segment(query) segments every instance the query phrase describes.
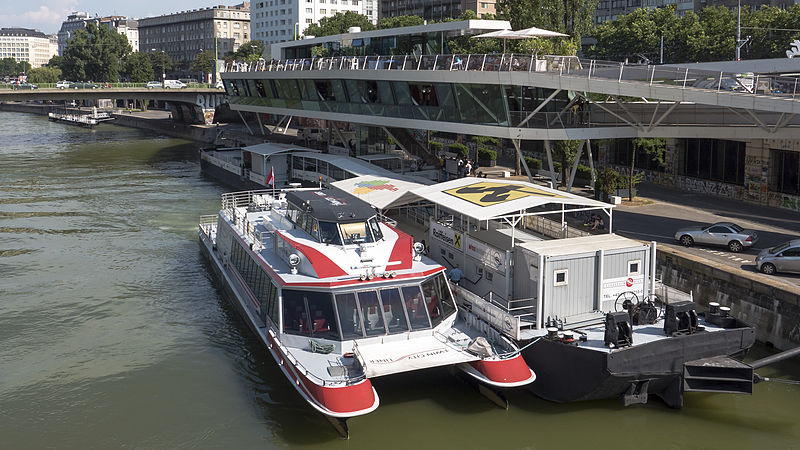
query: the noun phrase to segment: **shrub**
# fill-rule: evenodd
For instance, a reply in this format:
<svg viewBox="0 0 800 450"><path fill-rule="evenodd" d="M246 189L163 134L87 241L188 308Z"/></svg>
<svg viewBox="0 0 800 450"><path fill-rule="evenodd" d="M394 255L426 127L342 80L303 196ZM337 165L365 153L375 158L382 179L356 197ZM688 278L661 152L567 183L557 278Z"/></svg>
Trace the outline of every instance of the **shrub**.
<svg viewBox="0 0 800 450"><path fill-rule="evenodd" d="M448 150L453 153L459 154L459 155L463 157L467 157L469 153L469 150L467 146L463 144L459 143L451 143L453 144L449 144Z"/></svg>
<svg viewBox="0 0 800 450"><path fill-rule="evenodd" d="M528 156L524 156L526 162L529 168L532 172L536 172L542 168L542 161L539 159Z"/></svg>
<svg viewBox="0 0 800 450"><path fill-rule="evenodd" d="M497 156L497 152L493 150L480 146L478 149L478 159L482 162L488 163L490 161L496 160Z"/></svg>
<svg viewBox="0 0 800 450"><path fill-rule="evenodd" d="M443 143L436 141L429 141L430 150L434 153L437 154L441 151L443 147Z"/></svg>

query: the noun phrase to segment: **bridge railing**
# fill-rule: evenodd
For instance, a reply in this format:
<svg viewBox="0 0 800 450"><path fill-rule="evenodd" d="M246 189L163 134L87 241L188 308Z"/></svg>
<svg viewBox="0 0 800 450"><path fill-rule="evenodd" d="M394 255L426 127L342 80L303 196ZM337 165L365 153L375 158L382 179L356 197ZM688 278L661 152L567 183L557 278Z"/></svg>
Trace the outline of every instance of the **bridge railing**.
<svg viewBox="0 0 800 450"><path fill-rule="evenodd" d="M455 54L451 55L437 55L345 56L321 57L251 62L229 62L224 69L228 72L257 72L264 71L393 70L527 72L556 73L560 76L610 80L620 83L630 83L656 85L685 89L689 88L737 93L743 95L762 95L795 99L798 93L798 78L703 70L655 65L639 65L608 61L581 59L575 56L508 54Z"/></svg>

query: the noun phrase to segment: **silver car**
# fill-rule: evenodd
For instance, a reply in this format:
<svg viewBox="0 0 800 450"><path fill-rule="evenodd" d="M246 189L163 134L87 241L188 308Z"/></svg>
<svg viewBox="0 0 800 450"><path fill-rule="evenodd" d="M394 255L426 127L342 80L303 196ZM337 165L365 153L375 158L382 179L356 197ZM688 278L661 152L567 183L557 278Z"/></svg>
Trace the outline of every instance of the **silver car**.
<svg viewBox="0 0 800 450"><path fill-rule="evenodd" d="M800 273L800 239L796 239L772 248L762 250L756 258L756 269L766 274L774 274L777 272L787 272Z"/></svg>
<svg viewBox="0 0 800 450"><path fill-rule="evenodd" d="M722 222L709 225L682 228L676 232L675 237L682 245L689 247L695 244L702 244L728 247L731 252L740 252L746 247L754 245L758 240L758 236L756 232L752 230L746 230L733 223L727 222Z"/></svg>

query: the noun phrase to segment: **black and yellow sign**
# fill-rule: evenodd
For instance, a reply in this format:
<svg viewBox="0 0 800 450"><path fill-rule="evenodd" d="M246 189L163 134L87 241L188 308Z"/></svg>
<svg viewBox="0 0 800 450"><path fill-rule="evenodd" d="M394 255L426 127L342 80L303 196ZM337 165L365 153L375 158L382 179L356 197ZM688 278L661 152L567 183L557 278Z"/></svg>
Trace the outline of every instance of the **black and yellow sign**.
<svg viewBox="0 0 800 450"><path fill-rule="evenodd" d="M490 206L531 196L554 198L567 198L558 194L545 191L532 186L491 182L479 182L465 186L446 190L443 192L482 207Z"/></svg>
<svg viewBox="0 0 800 450"><path fill-rule="evenodd" d="M462 248L461 241L461 234L457 233L454 233L454 245L457 249L461 249Z"/></svg>

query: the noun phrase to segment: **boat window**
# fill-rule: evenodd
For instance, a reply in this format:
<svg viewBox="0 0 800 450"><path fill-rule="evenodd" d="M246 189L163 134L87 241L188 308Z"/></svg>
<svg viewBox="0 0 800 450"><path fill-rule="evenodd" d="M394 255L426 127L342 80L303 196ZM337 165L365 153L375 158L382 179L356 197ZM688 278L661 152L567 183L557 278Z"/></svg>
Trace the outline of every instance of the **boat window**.
<svg viewBox="0 0 800 450"><path fill-rule="evenodd" d="M337 294L335 297L343 339L355 339L363 337L363 333L362 320L360 315L355 293L346 293L342 294Z"/></svg>
<svg viewBox="0 0 800 450"><path fill-rule="evenodd" d="M383 239L383 236L376 218L373 218L369 219L370 228L371 228L374 239L376 241Z"/></svg>
<svg viewBox="0 0 800 450"><path fill-rule="evenodd" d="M304 163L303 170L307 171L316 172L317 170L317 160L314 158L307 157L305 158L304 159Z"/></svg>
<svg viewBox="0 0 800 450"><path fill-rule="evenodd" d="M338 340L339 338L339 332L333 306L331 294L327 293L308 292L307 299L310 321L311 334L315 337Z"/></svg>
<svg viewBox="0 0 800 450"><path fill-rule="evenodd" d="M319 241L318 228L318 223L316 219L310 215L307 215L305 223L303 229L311 236L313 240Z"/></svg>
<svg viewBox="0 0 800 450"><path fill-rule="evenodd" d="M373 336L386 334L386 329L385 331L383 316L380 310L380 305L377 292L373 291L358 292L358 300L360 307L361 314L363 318L367 336Z"/></svg>
<svg viewBox="0 0 800 450"><path fill-rule="evenodd" d="M432 326L438 325L443 319L451 314L455 311L455 307L447 282L441 273L421 283L422 289Z"/></svg>
<svg viewBox="0 0 800 450"><path fill-rule="evenodd" d="M283 332L290 334L309 335L329 339L339 339L339 332L333 306L331 294L322 292L291 290L283 289Z"/></svg>
<svg viewBox="0 0 800 450"><path fill-rule="evenodd" d="M283 332L290 334L310 335L308 313L303 298L304 291L283 290Z"/></svg>
<svg viewBox="0 0 800 450"><path fill-rule="evenodd" d="M401 288L402 294L404 299L406 311L413 330L421 329L430 327L430 323L426 306L419 286L406 286Z"/></svg>
<svg viewBox="0 0 800 450"><path fill-rule="evenodd" d="M390 289L382 289L380 292L384 318L389 334L399 333L404 332L409 330L409 326L405 315L404 308L398 288L392 288Z"/></svg>
<svg viewBox="0 0 800 450"><path fill-rule="evenodd" d="M326 244L341 245L341 240L338 229L336 223L320 221L319 224L319 232L320 242Z"/></svg>
<svg viewBox="0 0 800 450"><path fill-rule="evenodd" d="M343 241L345 245L355 244L369 242L373 242L371 234L367 231L366 222L341 223L340 228L342 233Z"/></svg>

